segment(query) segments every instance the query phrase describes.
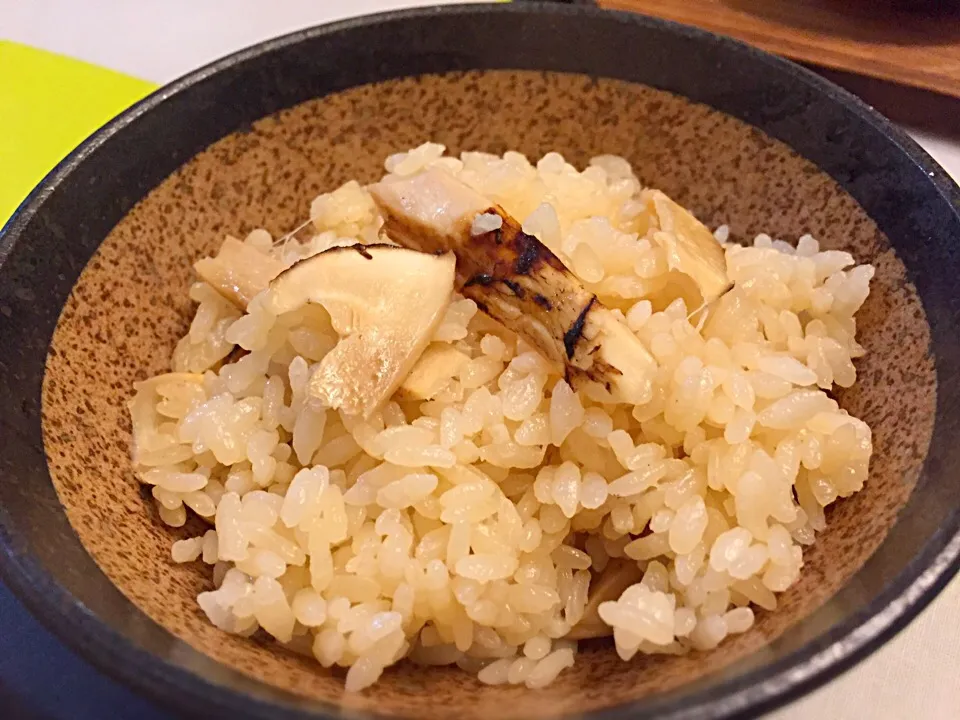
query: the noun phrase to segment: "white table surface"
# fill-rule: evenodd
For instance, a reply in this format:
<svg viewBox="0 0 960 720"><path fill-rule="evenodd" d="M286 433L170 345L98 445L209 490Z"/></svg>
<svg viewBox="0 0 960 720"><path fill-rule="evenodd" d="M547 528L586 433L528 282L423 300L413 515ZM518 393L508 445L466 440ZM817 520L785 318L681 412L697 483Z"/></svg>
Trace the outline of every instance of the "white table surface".
<svg viewBox="0 0 960 720"><path fill-rule="evenodd" d="M427 0L161 0L0 0L0 37L55 51L162 84L221 56L264 39L312 25L363 14L424 4ZM960 577L921 616L882 649L848 673L792 705L768 716L768 720L861 720L955 720L960 718ZM926 93L916 92L831 72L830 77L865 97L874 106L900 122L955 179L960 179L960 103ZM471 0L434 0L438 4Z"/></svg>

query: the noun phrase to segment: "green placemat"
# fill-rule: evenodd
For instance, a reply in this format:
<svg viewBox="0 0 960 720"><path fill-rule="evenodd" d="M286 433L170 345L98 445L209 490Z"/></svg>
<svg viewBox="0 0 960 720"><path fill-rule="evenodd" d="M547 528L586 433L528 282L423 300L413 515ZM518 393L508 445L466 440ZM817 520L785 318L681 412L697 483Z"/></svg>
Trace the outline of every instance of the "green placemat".
<svg viewBox="0 0 960 720"><path fill-rule="evenodd" d="M111 70L49 52L7 41L0 41L0 225L5 222L35 185L65 156L96 129L154 89L155 85Z"/></svg>

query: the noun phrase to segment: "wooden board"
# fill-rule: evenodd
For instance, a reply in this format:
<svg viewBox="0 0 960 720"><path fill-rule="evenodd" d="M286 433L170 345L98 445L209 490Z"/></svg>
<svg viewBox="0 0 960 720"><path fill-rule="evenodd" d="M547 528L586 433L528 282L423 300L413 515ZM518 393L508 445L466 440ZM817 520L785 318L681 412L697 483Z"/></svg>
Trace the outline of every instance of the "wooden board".
<svg viewBox="0 0 960 720"><path fill-rule="evenodd" d="M769 51L802 61L890 80L960 97L960 3L952 0L697 0L599 0L598 4L605 8L634 11L692 25L740 39Z"/></svg>

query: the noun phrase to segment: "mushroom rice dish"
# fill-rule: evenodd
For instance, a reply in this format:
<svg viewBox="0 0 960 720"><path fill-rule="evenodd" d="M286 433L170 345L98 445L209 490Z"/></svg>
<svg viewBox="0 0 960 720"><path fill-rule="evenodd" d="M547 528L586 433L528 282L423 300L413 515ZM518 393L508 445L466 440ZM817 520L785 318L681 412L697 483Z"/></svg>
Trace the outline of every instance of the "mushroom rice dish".
<svg viewBox="0 0 960 720"><path fill-rule="evenodd" d="M533 164L520 153L446 155L444 146L430 143L386 159L386 175L372 186L351 182L313 200L309 222L283 239L257 229L241 240L228 236L216 256L199 259L190 293L197 313L173 353L170 371L137 384L132 401L133 460L139 481L150 486L161 521L176 528L198 515L210 529L172 544L173 562L206 564L212 583L196 600L210 621L224 631L246 636L261 632L326 667L345 667L347 691L362 691L395 662L458 666L485 683L543 687L575 662L578 640L609 636L619 657L710 651L728 636L749 631L758 612L771 612L802 571L804 550L825 527L825 507L863 488L872 449L870 427L840 407L831 392L855 383L856 314L868 294L873 270L843 251L822 250L812 236L733 243L725 226L712 231L662 192L641 185L627 161L615 156L595 157L582 172L552 152Z"/></svg>

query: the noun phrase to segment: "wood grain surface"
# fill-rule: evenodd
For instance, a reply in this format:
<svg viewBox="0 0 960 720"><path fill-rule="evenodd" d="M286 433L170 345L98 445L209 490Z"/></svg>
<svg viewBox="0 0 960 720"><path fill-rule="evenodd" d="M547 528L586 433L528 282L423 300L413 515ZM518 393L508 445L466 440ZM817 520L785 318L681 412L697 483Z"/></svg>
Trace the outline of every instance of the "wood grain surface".
<svg viewBox="0 0 960 720"><path fill-rule="evenodd" d="M638 12L696 26L740 39L769 51L802 61L877 77L960 97L960 3L952 0L598 0L601 7Z"/></svg>

